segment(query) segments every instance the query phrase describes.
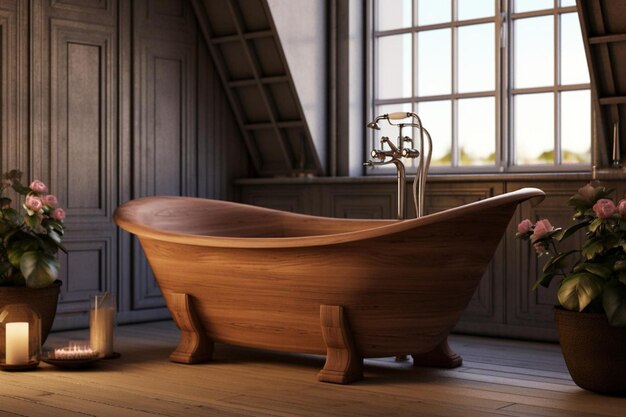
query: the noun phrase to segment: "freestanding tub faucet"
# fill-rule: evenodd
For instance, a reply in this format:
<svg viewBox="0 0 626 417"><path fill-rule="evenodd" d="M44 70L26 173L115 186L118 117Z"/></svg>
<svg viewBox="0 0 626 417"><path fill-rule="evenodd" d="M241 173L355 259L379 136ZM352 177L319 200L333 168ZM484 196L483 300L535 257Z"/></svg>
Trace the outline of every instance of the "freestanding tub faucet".
<svg viewBox="0 0 626 417"><path fill-rule="evenodd" d="M397 171L397 216L399 220L405 219L406 171L402 158L418 159L418 165L413 185L413 196L416 213L416 218L424 215L424 195L427 174L429 169L432 153L432 140L430 134L423 126L421 120L417 114L412 112L397 112L377 116L373 122L368 123L366 127L380 131L379 120L386 120L390 125L398 127L398 133L397 144L386 136L380 138L381 149L373 149L370 154L372 158L363 164L370 167L394 164ZM413 139L408 136L403 136L403 127L414 127L419 129L420 150L414 148ZM408 123L400 123L394 124L391 120L402 120L409 118L416 120ZM425 134L428 145L425 156L424 139ZM405 143L410 143L409 147L404 147ZM389 146L389 150L385 150L385 144Z"/></svg>

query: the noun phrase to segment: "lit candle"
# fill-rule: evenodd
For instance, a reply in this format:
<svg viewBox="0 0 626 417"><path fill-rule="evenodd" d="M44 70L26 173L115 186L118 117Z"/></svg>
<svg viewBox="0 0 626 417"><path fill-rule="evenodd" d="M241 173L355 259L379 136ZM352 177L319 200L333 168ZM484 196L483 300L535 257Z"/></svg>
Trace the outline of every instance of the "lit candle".
<svg viewBox="0 0 626 417"><path fill-rule="evenodd" d="M29 322L13 322L6 324L6 365L24 365L29 363Z"/></svg>
<svg viewBox="0 0 626 417"><path fill-rule="evenodd" d="M70 346L70 347L55 349L54 354L55 359L71 360L84 359L90 359L96 357L97 353L87 346Z"/></svg>

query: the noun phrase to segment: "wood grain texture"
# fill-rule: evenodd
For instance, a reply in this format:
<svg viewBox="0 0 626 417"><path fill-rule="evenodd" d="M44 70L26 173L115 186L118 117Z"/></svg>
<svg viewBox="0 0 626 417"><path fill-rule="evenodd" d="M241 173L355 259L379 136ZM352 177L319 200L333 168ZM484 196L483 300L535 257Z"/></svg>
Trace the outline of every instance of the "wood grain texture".
<svg viewBox="0 0 626 417"><path fill-rule="evenodd" d="M189 364L203 362L211 360L213 349L213 343L206 336L199 322L192 305L192 301L187 294L171 293L168 298L170 310L175 321L181 332L179 344L175 352L170 355L170 359L174 362L185 363Z"/></svg>
<svg viewBox="0 0 626 417"><path fill-rule="evenodd" d="M327 348L326 359L324 367L317 376L319 381L332 383L345 384L362 379L363 375L363 359L359 354L355 346L344 308L341 306L332 306L322 305L320 308L320 320L322 335Z"/></svg>
<svg viewBox="0 0 626 417"><path fill-rule="evenodd" d="M449 344L465 358L464 366L456 369L413 368L410 363L397 363L391 358L366 359L363 366L366 380L349 385L321 384L314 377L325 361L323 357L252 350L217 343L213 362L203 365L187 366L167 361L166 356L178 343L178 330L172 321L118 327L116 333L116 350L122 353L121 360L101 361L93 369L80 372L67 372L42 363L36 372L17 374L0 373L0 416L81 416L90 415L118 417L133 416L239 417L314 416L370 417L389 416L452 417L580 417L623 417L626 399L602 396L585 391L574 385L568 373L558 345L452 335ZM68 340L88 339L88 330L50 334L48 346L63 346Z"/></svg>
<svg viewBox="0 0 626 417"><path fill-rule="evenodd" d="M128 202L116 210L115 221L125 230L138 235L163 294L186 293L193 297L197 315L210 340L252 347L323 354L328 350L320 331L319 310L321 305L344 306L357 351L364 357L372 357L429 352L441 343L457 321L472 295L517 205L531 198L543 198L543 193L536 189L524 189L417 219L403 221L334 219L300 215L221 201L174 197L149 197Z"/></svg>

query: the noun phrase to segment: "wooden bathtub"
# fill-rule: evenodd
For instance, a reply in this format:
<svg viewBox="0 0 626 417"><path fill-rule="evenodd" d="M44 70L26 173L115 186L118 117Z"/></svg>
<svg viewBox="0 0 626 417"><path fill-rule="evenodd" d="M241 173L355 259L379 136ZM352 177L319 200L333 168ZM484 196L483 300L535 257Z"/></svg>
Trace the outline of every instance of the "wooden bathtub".
<svg viewBox="0 0 626 417"><path fill-rule="evenodd" d="M149 197L130 201L117 208L113 217L120 227L138 236L171 313L181 331L181 342L169 358L175 362L194 363L211 359L213 342L292 352L327 354L326 364L318 377L324 382L345 383L362 378L362 358L411 354L417 366L458 367L463 360L448 347L447 337L471 298L518 204L531 198L543 199L542 190L527 188L421 218L401 221L335 219L295 214L229 202L181 197Z"/></svg>

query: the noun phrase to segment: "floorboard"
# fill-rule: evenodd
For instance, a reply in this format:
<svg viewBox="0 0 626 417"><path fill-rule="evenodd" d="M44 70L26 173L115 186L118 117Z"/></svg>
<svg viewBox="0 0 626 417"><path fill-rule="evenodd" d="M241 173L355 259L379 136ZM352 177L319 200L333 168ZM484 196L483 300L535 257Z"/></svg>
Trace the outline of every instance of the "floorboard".
<svg viewBox="0 0 626 417"><path fill-rule="evenodd" d="M20 373L0 372L0 417L17 416L134 416L141 417L164 416L261 416L413 416L466 417L500 416L577 417L626 416L626 399L602 396L579 389L570 378L557 345L455 335L450 338L450 344L464 359L464 366L451 370L413 368L410 362L396 362L392 357L365 360L365 380L346 386L319 383L316 379L317 373L324 365L324 357L253 350L217 344L213 363L187 365L171 363L166 359L177 343L178 331L171 321L118 327L115 347L122 355L121 359L102 361L92 368L84 370L64 370L42 363L36 371ZM88 332L84 330L51 334L46 347L64 346L71 340L87 340Z"/></svg>

